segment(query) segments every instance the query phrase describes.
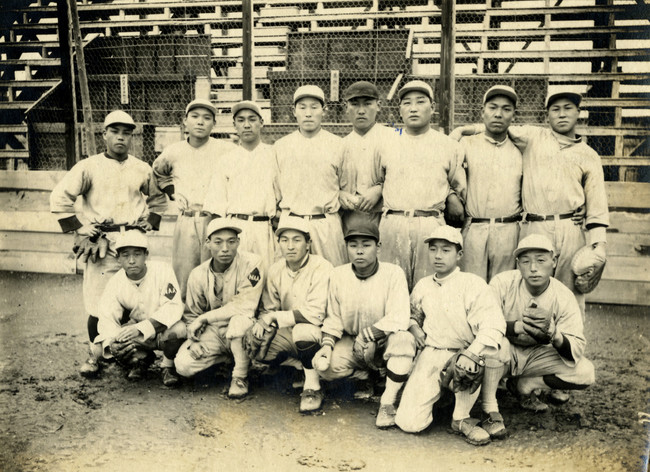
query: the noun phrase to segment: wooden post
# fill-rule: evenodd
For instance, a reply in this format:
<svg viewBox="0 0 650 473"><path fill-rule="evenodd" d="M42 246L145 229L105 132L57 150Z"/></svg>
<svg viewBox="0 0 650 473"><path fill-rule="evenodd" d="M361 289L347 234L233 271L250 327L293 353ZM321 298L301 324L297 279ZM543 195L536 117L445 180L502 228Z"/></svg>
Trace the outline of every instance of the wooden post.
<svg viewBox="0 0 650 473"><path fill-rule="evenodd" d="M72 108L74 103L74 85L72 71L72 62L69 38L70 36L68 18L67 0L57 0L58 32L61 61L61 75L62 81L61 85L65 99L62 117L64 124L66 169L71 169L77 161L77 155L75 149L76 136L74 114L77 111Z"/></svg>
<svg viewBox="0 0 650 473"><path fill-rule="evenodd" d="M242 0L242 24L243 46L242 50L243 64L243 100L252 100L254 87L253 66L253 23L252 19L253 15L252 0Z"/></svg>
<svg viewBox="0 0 650 473"><path fill-rule="evenodd" d="M455 55L455 0L442 0L441 31L442 29L441 44L441 71L438 90L440 125L441 130L448 134L453 127L455 86L454 77Z"/></svg>

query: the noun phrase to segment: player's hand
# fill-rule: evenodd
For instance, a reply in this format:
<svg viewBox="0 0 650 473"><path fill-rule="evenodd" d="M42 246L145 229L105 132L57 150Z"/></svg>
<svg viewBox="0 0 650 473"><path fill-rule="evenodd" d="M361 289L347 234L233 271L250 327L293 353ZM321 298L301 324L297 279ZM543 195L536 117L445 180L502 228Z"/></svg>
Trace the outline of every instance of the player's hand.
<svg viewBox="0 0 650 473"><path fill-rule="evenodd" d="M259 339L263 338L266 331L265 327L269 327L270 325L275 319L272 313L268 313L260 316L260 321L256 322L252 328L252 332L255 337Z"/></svg>
<svg viewBox="0 0 650 473"><path fill-rule="evenodd" d="M359 200L357 205L357 209L363 212L370 212L374 207L380 199L382 195L382 187L378 185L368 189L364 192L358 195Z"/></svg>
<svg viewBox="0 0 650 473"><path fill-rule="evenodd" d="M198 342L201 334L204 328L207 323L207 321L201 317L197 317L187 328L187 334L189 339L193 340Z"/></svg>
<svg viewBox="0 0 650 473"><path fill-rule="evenodd" d="M359 199L359 198L355 196L348 192L340 191L339 196L339 200L341 205L344 209L351 210L356 209Z"/></svg>
<svg viewBox="0 0 650 473"><path fill-rule="evenodd" d="M131 342L125 342L123 343L116 340L109 345L110 352L113 357L120 363L126 363L130 358L136 351L135 345Z"/></svg>
<svg viewBox="0 0 650 473"><path fill-rule="evenodd" d="M172 199L170 200L174 200L177 204L179 210L184 210L188 209L189 205L189 203L186 197L181 194L176 193L172 195Z"/></svg>
<svg viewBox="0 0 650 473"><path fill-rule="evenodd" d="M460 355L457 360L456 364L459 368L463 368L466 371L470 373L475 373L478 371L478 367L476 363L472 360L466 356Z"/></svg>
<svg viewBox="0 0 650 473"><path fill-rule="evenodd" d="M87 224L85 225L84 225L80 228L76 230L76 233L81 236L85 236L92 237L99 235L100 231L96 224Z"/></svg>
<svg viewBox="0 0 650 473"><path fill-rule="evenodd" d="M575 225L580 226L582 226L584 222L586 214L586 206L582 205L575 210L571 219Z"/></svg>
<svg viewBox="0 0 650 473"><path fill-rule="evenodd" d="M326 345L320 348L316 353L312 359L312 364L314 368L319 371L326 371L329 367L331 362L332 350L332 346Z"/></svg>
<svg viewBox="0 0 650 473"><path fill-rule="evenodd" d="M465 218L465 213L464 206L461 200L456 193L450 193L446 200L446 206L447 214L451 222L455 222L462 223Z"/></svg>
<svg viewBox="0 0 650 473"><path fill-rule="evenodd" d="M463 136L463 129L462 127L458 127L451 131L448 136L453 139L457 141L461 141L460 140Z"/></svg>
<svg viewBox="0 0 650 473"><path fill-rule="evenodd" d="M191 357L195 360L197 360L207 355L207 351L204 346L201 342L194 342L188 346L188 349Z"/></svg>
<svg viewBox="0 0 650 473"><path fill-rule="evenodd" d="M127 325L122 327L115 340L122 343L130 342L134 341L141 336L141 332L133 325Z"/></svg>
<svg viewBox="0 0 650 473"><path fill-rule="evenodd" d="M149 232L153 230L153 226L152 225L149 221L144 220L139 222L138 223L138 227L145 231L145 232Z"/></svg>
<svg viewBox="0 0 650 473"><path fill-rule="evenodd" d="M414 336L416 344L417 349L421 349L425 347L426 335L422 328L417 325L413 325L407 330Z"/></svg>

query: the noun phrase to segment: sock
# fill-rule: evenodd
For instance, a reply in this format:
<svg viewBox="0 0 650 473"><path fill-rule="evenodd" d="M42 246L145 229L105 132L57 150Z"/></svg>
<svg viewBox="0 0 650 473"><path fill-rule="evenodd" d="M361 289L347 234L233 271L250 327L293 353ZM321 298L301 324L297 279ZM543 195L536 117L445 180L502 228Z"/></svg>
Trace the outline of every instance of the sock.
<svg viewBox="0 0 650 473"><path fill-rule="evenodd" d="M508 371L508 366L498 362L498 366L491 367L487 361L481 388L482 407L485 413L495 412L499 412L499 409L496 397L497 388L501 379Z"/></svg>
<svg viewBox="0 0 650 473"><path fill-rule="evenodd" d="M469 390L462 391L455 394L455 407L453 413L453 420L461 420L470 417L470 412L476 401L480 393L481 389L480 388L472 394L469 393Z"/></svg>
<svg viewBox="0 0 650 473"><path fill-rule="evenodd" d="M250 360L243 347L243 338L241 337L231 339L231 350L233 355L234 361L234 366L232 374L233 377L243 378L247 378Z"/></svg>
<svg viewBox="0 0 650 473"><path fill-rule="evenodd" d="M387 404L394 405L398 392L405 382L396 382L387 377L386 382L386 386L380 400L381 405Z"/></svg>
<svg viewBox="0 0 650 473"><path fill-rule="evenodd" d="M517 388L520 394L527 396L535 389L541 389L548 390L549 386L545 383L543 377L539 376L540 377L520 377L517 384Z"/></svg>
<svg viewBox="0 0 650 473"><path fill-rule="evenodd" d="M173 368L174 366L174 361L163 354L163 356L160 365L161 368Z"/></svg>
<svg viewBox="0 0 650 473"><path fill-rule="evenodd" d="M99 343L95 343L89 342L89 349L90 357L95 360L97 361L98 360L102 357L103 353L103 348L101 344Z"/></svg>
<svg viewBox="0 0 650 473"><path fill-rule="evenodd" d="M406 380L413 360L409 357L404 357L396 356L388 359L386 373L386 386L380 400L380 404L387 404L394 405L399 391Z"/></svg>
<svg viewBox="0 0 650 473"><path fill-rule="evenodd" d="M321 389L319 375L315 369L310 369L304 368L305 381L304 383L303 390L311 389L317 391Z"/></svg>

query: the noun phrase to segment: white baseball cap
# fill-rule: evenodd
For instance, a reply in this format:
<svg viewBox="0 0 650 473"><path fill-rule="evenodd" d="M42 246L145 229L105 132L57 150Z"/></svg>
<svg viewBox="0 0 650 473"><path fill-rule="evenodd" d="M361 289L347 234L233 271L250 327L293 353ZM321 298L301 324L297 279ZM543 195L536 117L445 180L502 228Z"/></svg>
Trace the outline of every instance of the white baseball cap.
<svg viewBox="0 0 650 473"><path fill-rule="evenodd" d="M226 229L231 230L238 234L242 232L242 230L239 226L235 225L233 218L216 218L209 223L206 232L206 237L208 238L214 233L218 231Z"/></svg>
<svg viewBox="0 0 650 473"><path fill-rule="evenodd" d="M540 234L531 234L520 241L517 247L514 252L514 256L517 257L526 251L535 249L549 252L554 253L553 245L550 239L544 235Z"/></svg>
<svg viewBox="0 0 650 473"><path fill-rule="evenodd" d="M498 96L504 96L510 99L516 107L518 99L516 92L513 88L505 85L495 85L485 92L483 100L483 104L487 103L487 101L493 97Z"/></svg>
<svg viewBox="0 0 650 473"><path fill-rule="evenodd" d="M293 102L294 104L301 99L307 97L315 98L321 101L323 105L325 102L325 98L323 90L319 87L315 85L305 85L298 88L295 92L293 98Z"/></svg>
<svg viewBox="0 0 650 473"><path fill-rule="evenodd" d="M202 99L195 99L187 105L185 112L185 116L192 110L196 108L204 108L210 111L216 119L217 110L215 106L208 100Z"/></svg>
<svg viewBox="0 0 650 473"><path fill-rule="evenodd" d="M136 126L135 122L129 114L121 110L116 110L109 113L105 118L103 125L105 129L113 125L124 125L130 127L134 129Z"/></svg>
<svg viewBox="0 0 650 473"><path fill-rule="evenodd" d="M304 218L288 215L282 215L278 224L278 227L274 234L279 238L283 232L287 230L294 230L299 231L308 235L309 233L309 227L308 222Z"/></svg>
<svg viewBox="0 0 650 473"><path fill-rule="evenodd" d="M434 240L444 240L454 244L458 244L462 249L463 245L463 239L460 230L457 229L448 225L444 225L436 228L433 231L423 242L427 244Z"/></svg>
<svg viewBox="0 0 650 473"><path fill-rule="evenodd" d="M148 239L146 235L142 231L138 230L129 230L120 234L116 239L116 250L127 247L133 247L147 249L149 248L148 243Z"/></svg>
<svg viewBox="0 0 650 473"><path fill-rule="evenodd" d="M569 100L574 103L579 108L582 98L581 94L575 92L569 91L561 91L559 92L551 93L547 96L546 103L546 108L548 109L552 103L561 98L565 98Z"/></svg>
<svg viewBox="0 0 650 473"><path fill-rule="evenodd" d="M248 110L252 111L257 114L262 119L261 110L259 105L252 101L248 100L244 100L239 102L232 107L232 113L233 119L239 111L244 110Z"/></svg>
<svg viewBox="0 0 650 473"><path fill-rule="evenodd" d="M401 101L404 95L410 92L414 91L418 91L423 93L429 97L432 102L434 101L434 95L433 90L431 86L425 82L420 80L415 80L407 83L399 90L398 95L398 99Z"/></svg>

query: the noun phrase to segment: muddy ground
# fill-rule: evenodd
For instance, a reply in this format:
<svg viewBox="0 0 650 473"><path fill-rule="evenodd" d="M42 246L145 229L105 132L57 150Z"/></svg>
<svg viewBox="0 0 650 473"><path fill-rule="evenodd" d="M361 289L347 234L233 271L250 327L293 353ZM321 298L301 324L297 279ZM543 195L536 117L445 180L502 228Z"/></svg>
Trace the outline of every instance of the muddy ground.
<svg viewBox="0 0 650 473"><path fill-rule="evenodd" d="M433 426L418 436L396 430L380 431L373 426L377 403L352 400L352 388L347 382L328 386L328 396L321 415L305 416L298 414L298 394L292 390L288 372L254 381L249 398L239 402L226 399L227 378L215 377L207 388L189 382L174 390L163 387L156 368L151 369L146 380L131 384L116 365L109 365L99 380L85 380L76 373L85 356L85 324L81 294L81 277L0 272L0 469L5 470L167 471L178 470L358 470L553 471L618 470L637 471L647 469L649 423L640 423L639 414L650 412L648 384L650 369L650 319L645 308L590 305L587 311L587 353L597 368L597 385L574 395L569 403L537 416L521 411L507 393L500 393L500 405L511 436L484 447L474 447L447 431L451 416L449 408L437 410Z"/></svg>

